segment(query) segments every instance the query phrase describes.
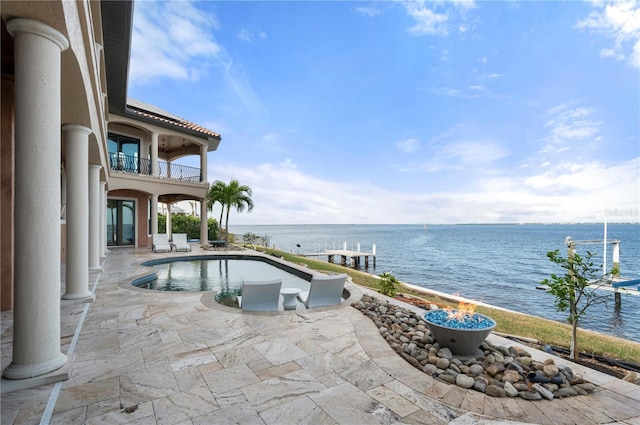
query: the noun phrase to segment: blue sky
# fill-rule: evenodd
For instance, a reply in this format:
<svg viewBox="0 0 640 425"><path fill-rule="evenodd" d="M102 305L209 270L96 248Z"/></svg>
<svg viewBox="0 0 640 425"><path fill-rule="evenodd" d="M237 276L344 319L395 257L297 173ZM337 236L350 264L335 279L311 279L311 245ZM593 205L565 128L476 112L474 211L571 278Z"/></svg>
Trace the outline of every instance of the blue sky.
<svg viewBox="0 0 640 425"><path fill-rule="evenodd" d="M128 96L156 106L222 134L219 150L209 154L208 181L236 179L252 188L255 207L251 213L234 213L230 224L571 222L602 221L606 209L609 221L639 221L640 193L640 2L392 1L280 1L135 2L134 23ZM197 158L182 159L182 163L198 166Z"/></svg>

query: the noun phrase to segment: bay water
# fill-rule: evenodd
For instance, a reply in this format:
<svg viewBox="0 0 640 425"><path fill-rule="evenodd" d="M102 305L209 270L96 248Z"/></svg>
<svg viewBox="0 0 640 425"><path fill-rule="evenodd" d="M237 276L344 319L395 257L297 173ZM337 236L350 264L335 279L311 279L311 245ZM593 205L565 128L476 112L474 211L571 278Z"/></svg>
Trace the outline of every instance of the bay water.
<svg viewBox="0 0 640 425"><path fill-rule="evenodd" d="M563 274L565 270L547 260L546 253L557 249L566 257L565 237L570 236L575 240L603 240L603 224L550 224L422 225L324 225L231 225L229 230L240 239L247 233L268 237L270 246L283 251L304 254L322 252L328 249L342 249L345 243L348 250L356 250L359 243L362 252L370 252L376 244L376 267L370 260L369 268L359 267L364 271L377 275L388 271L403 282L512 310L566 323L568 313L556 311L553 295L539 288L542 281L552 273ZM621 309L614 308L614 296L612 292L601 291L608 296L608 303L591 306L580 322L580 327L634 341L640 343L640 296L622 294ZM621 277L640 279L640 224L626 224L608 223L607 240L620 239L620 263ZM593 253L596 265L602 265L604 248L601 243L578 245L577 252L583 256L587 250ZM612 246L608 244L607 270L612 266ZM316 258L326 261L326 256Z"/></svg>

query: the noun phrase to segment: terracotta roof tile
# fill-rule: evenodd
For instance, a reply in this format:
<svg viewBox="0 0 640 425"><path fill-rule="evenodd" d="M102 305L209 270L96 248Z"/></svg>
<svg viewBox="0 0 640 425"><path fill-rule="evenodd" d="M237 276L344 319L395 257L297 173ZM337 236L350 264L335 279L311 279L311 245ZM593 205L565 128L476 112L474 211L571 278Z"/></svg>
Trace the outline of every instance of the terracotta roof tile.
<svg viewBox="0 0 640 425"><path fill-rule="evenodd" d="M137 115L149 118L175 126L182 129L186 129L197 132L210 137L221 138L220 134L205 128L182 118L168 114L162 114L133 105L129 102L127 106L129 111Z"/></svg>

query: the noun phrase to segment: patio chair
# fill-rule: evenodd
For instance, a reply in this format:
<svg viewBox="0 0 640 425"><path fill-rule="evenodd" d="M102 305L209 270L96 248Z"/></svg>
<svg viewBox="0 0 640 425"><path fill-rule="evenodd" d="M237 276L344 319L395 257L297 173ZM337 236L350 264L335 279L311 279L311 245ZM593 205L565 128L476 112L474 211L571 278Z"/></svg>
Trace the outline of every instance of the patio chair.
<svg viewBox="0 0 640 425"><path fill-rule="evenodd" d="M308 308L318 307L342 303L342 295L347 275L345 274L339 274L341 275L321 276L313 276L310 285L309 291L300 293L298 296L298 300L304 304Z"/></svg>
<svg viewBox="0 0 640 425"><path fill-rule="evenodd" d="M152 252L171 252L172 248L169 242L167 234L152 234Z"/></svg>
<svg viewBox="0 0 640 425"><path fill-rule="evenodd" d="M237 297L240 308L244 310L261 311L278 311L279 307L280 291L282 283L282 279L276 279L265 281L244 281L242 287L242 296Z"/></svg>
<svg viewBox="0 0 640 425"><path fill-rule="evenodd" d="M171 247L175 248L176 252L180 251L189 252L191 251L191 245L187 241L187 237L186 233L173 233Z"/></svg>

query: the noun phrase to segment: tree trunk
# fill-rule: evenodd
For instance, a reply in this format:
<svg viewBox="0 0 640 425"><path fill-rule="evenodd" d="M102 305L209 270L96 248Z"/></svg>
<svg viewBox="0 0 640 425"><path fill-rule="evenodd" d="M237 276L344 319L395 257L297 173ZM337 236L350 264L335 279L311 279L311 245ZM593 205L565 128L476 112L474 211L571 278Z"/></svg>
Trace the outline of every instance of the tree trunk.
<svg viewBox="0 0 640 425"><path fill-rule="evenodd" d="M225 229L225 246L227 249L228 245L229 238L228 225L229 215L230 207L228 207L227 210L225 224L226 224Z"/></svg>
<svg viewBox="0 0 640 425"><path fill-rule="evenodd" d="M570 359L573 360L579 357L577 346L577 332L578 322L579 321L575 320L572 324L572 333L571 340L570 355Z"/></svg>

